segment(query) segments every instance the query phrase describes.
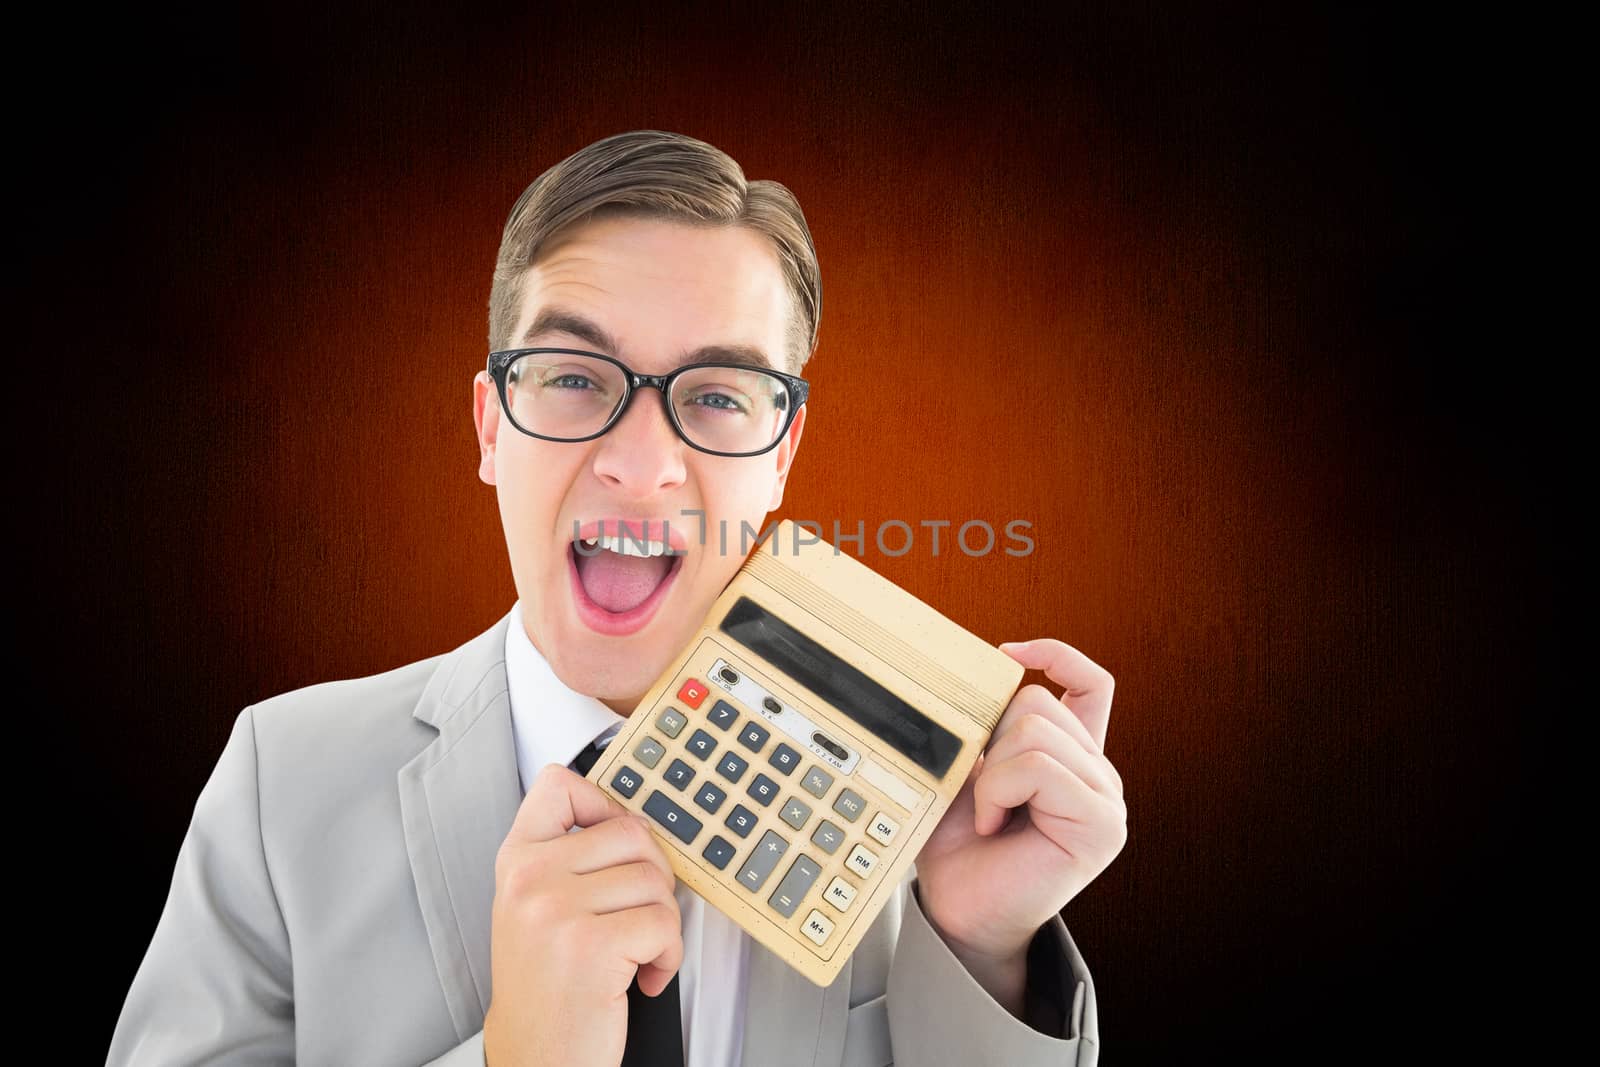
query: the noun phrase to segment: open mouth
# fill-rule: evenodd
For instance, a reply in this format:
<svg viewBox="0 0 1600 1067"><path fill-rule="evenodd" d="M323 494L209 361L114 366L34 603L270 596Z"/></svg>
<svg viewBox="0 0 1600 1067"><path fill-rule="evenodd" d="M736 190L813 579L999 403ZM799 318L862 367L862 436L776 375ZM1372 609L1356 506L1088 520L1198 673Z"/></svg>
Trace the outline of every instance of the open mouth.
<svg viewBox="0 0 1600 1067"><path fill-rule="evenodd" d="M609 535L600 531L585 529L581 538L568 543L569 572L574 600L580 617L592 630L615 637L641 629L651 618L672 587L684 559L681 549L674 552L665 540L639 540L627 535Z"/></svg>

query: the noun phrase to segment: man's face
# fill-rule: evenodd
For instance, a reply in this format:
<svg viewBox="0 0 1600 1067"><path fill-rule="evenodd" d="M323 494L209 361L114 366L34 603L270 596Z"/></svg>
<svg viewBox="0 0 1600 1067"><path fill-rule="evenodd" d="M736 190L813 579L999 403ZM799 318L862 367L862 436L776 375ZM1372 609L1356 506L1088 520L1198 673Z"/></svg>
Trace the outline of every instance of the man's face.
<svg viewBox="0 0 1600 1067"><path fill-rule="evenodd" d="M512 569L528 635L563 682L627 715L692 635L741 564L741 522L759 530L767 513L777 508L806 420L803 405L780 444L764 455L734 458L699 453L676 436L657 389L639 389L621 419L600 438L577 443L544 441L522 433L505 418L493 381L481 370L474 379L474 413L480 445L480 479L495 486ZM525 274L512 347L552 346L597 351L617 358L639 373L666 374L702 345L743 345L765 352L775 369L784 370L790 300L771 239L743 227L698 228L660 220L608 219L575 227ZM635 561L573 550L574 526L601 522L611 534L618 519L649 522L648 537L659 540L665 522L685 551L680 560ZM597 325L619 346L614 351L562 329L527 337L536 316L557 308ZM653 589L633 610L609 613L583 591L606 580L629 587L628 604ZM719 531L726 528L728 552L722 553ZM591 564L611 569L601 578Z"/></svg>

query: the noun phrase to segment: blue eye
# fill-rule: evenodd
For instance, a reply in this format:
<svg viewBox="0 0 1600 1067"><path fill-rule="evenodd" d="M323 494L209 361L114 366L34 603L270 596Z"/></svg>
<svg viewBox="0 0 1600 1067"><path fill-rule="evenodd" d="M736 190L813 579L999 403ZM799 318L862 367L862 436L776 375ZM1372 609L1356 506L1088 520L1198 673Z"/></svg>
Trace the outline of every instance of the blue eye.
<svg viewBox="0 0 1600 1067"><path fill-rule="evenodd" d="M569 373L548 380L540 384L557 388L566 389L572 388L581 389L594 384L590 379L581 374ZM569 383L581 383L575 385Z"/></svg>
<svg viewBox="0 0 1600 1067"><path fill-rule="evenodd" d="M738 402L725 394L717 393L703 393L691 399L700 406L720 410L740 411L742 409ZM705 401L719 401L719 403L710 403Z"/></svg>

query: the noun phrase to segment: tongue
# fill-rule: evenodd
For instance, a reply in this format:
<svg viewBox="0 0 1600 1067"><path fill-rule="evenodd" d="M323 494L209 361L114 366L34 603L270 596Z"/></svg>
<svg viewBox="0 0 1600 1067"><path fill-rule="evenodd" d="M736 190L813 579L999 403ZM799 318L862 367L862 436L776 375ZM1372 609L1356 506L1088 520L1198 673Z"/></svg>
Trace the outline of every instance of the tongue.
<svg viewBox="0 0 1600 1067"><path fill-rule="evenodd" d="M644 601L656 589L672 565L670 556L645 557L627 556L608 550L602 550L588 554L574 550L578 577L590 599L605 610L615 613L630 610Z"/></svg>

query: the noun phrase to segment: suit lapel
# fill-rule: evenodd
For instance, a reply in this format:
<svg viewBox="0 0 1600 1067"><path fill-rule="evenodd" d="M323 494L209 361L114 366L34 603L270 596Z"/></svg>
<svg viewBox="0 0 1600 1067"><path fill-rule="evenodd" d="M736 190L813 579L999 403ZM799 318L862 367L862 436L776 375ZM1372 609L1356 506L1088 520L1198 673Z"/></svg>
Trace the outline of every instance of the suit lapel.
<svg viewBox="0 0 1600 1067"><path fill-rule="evenodd" d="M397 773L404 834L419 903L443 992L459 1040L463 1041L481 1029L491 996L490 938L495 862L498 850L512 824L522 796L511 722L504 654L509 613L487 631L442 657L414 710L414 717L439 729L439 736Z"/></svg>
<svg viewBox="0 0 1600 1067"><path fill-rule="evenodd" d="M442 657L412 714L438 730L438 736L397 773L403 828L418 900L443 992L460 1042L481 1029L491 996L491 921L496 856L521 804L522 794L513 735L504 654L509 613L488 630ZM751 941L743 1063L776 1067L817 1067L841 1062L853 961L848 961L828 988L817 987L758 942Z"/></svg>

